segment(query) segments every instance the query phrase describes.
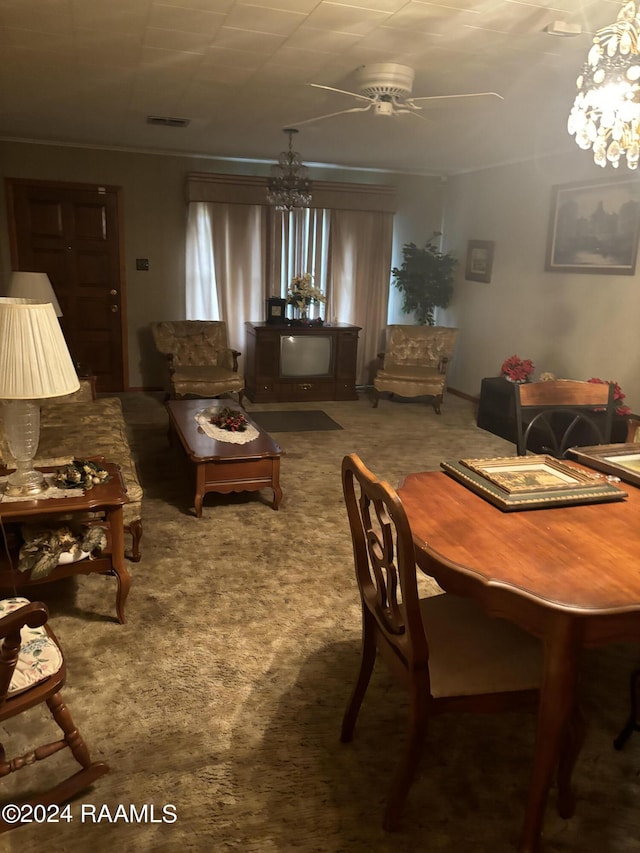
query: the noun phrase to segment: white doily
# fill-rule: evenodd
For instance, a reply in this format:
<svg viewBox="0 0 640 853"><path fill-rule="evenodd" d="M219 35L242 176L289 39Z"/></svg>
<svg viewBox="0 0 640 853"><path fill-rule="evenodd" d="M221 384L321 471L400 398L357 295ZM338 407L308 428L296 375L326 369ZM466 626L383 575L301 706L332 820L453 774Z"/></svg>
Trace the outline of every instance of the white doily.
<svg viewBox="0 0 640 853"><path fill-rule="evenodd" d="M4 490L9 477L0 477L0 502L6 503L11 502L18 502L28 500L34 500L57 499L82 496L84 492L83 488L63 489L53 485L55 473L44 474L44 479L48 483L48 487L44 492L31 496L16 496L4 494Z"/></svg>
<svg viewBox="0 0 640 853"><path fill-rule="evenodd" d="M245 444L251 442L259 436L258 430L252 425L248 423L245 430L233 432L225 429L221 429L210 422L211 417L221 410L217 407L210 407L199 412L195 416L195 420L205 433L209 437L218 441L239 444Z"/></svg>

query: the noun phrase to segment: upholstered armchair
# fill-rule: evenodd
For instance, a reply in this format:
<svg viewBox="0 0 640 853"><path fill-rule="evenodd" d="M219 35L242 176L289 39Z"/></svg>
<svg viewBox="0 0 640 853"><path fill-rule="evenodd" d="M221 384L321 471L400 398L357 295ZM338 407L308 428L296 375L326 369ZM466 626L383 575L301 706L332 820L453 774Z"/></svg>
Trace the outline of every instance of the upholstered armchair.
<svg viewBox="0 0 640 853"><path fill-rule="evenodd" d="M237 393L241 407L244 391L244 378L238 371L238 358L241 353L228 347L226 323L222 321L159 321L151 325L156 348L166 356L168 361L171 398L190 396L213 398L226 393Z"/></svg>
<svg viewBox="0 0 640 853"><path fill-rule="evenodd" d="M380 393L384 392L410 398L422 396L429 396L436 413L439 414L445 388L447 366L453 351L458 332L456 328L432 326L410 325L389 325L387 329L386 350L378 356L384 359L382 368L378 370L374 379L374 408L378 405Z"/></svg>

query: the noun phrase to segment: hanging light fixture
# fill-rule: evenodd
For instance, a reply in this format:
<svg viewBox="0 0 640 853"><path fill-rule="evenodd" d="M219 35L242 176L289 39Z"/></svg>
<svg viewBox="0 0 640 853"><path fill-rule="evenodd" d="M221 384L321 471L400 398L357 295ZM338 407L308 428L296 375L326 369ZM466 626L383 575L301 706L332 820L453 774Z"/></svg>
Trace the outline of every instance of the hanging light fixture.
<svg viewBox="0 0 640 853"><path fill-rule="evenodd" d="M267 200L276 210L285 211L290 211L297 208L304 208L309 207L311 200L311 182L308 176L308 170L302 163L299 153L292 150L292 136L299 131L293 128L285 128L284 132L288 134L289 138L288 150L280 153L278 163L271 167L271 176L267 182Z"/></svg>
<svg viewBox="0 0 640 853"><path fill-rule="evenodd" d="M592 149L595 163L603 168L609 162L615 169L624 155L629 169L636 171L640 157L640 11L636 0L627 0L622 7L615 22L597 31L582 72L577 79L578 92L568 120L568 130L580 148L587 150Z"/></svg>

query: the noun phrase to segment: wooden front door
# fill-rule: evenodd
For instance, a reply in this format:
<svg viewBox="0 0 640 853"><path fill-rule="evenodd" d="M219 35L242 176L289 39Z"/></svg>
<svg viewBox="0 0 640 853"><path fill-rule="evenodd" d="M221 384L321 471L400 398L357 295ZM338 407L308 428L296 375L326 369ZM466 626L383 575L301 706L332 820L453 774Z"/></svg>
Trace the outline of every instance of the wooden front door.
<svg viewBox="0 0 640 853"><path fill-rule="evenodd" d="M116 187L7 179L7 191L12 265L14 270L44 272L48 274L62 310L61 326L73 359L80 373L96 375L98 391L123 391L126 386L124 284L119 196L121 191Z"/></svg>

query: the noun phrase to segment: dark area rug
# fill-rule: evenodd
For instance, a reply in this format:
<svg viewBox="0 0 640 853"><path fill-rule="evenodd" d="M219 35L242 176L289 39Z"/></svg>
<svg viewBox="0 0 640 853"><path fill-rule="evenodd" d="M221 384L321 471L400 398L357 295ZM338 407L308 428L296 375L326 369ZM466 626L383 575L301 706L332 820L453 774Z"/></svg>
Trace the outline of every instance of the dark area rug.
<svg viewBox="0 0 640 853"><path fill-rule="evenodd" d="M343 430L342 426L321 410L286 410L282 411L267 411L251 413L251 418L264 430L269 433L274 432L297 432L312 431Z"/></svg>

